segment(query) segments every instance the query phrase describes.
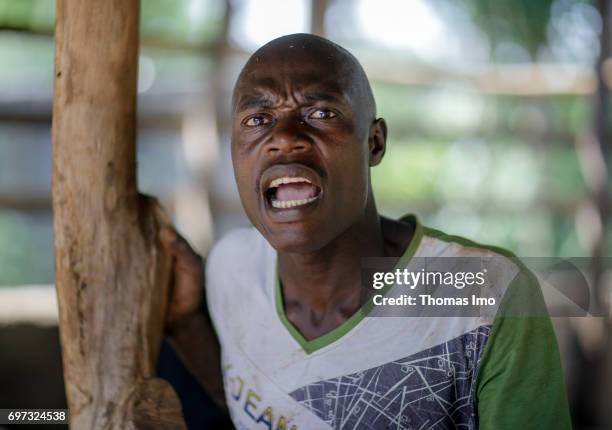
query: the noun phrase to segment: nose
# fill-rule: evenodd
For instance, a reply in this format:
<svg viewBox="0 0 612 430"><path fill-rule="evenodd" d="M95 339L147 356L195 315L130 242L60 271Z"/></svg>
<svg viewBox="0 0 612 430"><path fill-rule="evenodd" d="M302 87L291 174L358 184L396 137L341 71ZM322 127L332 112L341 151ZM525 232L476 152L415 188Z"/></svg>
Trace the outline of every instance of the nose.
<svg viewBox="0 0 612 430"><path fill-rule="evenodd" d="M295 152L301 152L309 150L312 144L310 137L305 132L306 125L301 118L289 117L278 119L270 136L267 143L266 152L270 154L276 154L280 153L289 154Z"/></svg>

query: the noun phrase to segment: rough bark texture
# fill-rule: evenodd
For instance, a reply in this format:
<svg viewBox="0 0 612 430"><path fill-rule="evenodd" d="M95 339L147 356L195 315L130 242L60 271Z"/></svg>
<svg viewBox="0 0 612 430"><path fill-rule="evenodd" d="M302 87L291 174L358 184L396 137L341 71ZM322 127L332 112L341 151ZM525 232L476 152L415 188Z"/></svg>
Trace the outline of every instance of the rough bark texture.
<svg viewBox="0 0 612 430"><path fill-rule="evenodd" d="M158 224L163 221L155 201L138 194L136 180L135 141L139 0L57 0L55 78L53 116L53 198L56 286L58 295L60 332L67 397L71 415L71 427L77 429L184 428L179 401L169 384L153 377L162 334L171 261L163 251L157 239Z"/></svg>

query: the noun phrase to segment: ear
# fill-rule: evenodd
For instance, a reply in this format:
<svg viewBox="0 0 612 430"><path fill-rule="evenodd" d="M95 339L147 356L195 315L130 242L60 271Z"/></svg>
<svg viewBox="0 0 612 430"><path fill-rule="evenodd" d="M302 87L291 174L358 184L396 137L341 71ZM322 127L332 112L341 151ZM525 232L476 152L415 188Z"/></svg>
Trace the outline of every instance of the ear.
<svg viewBox="0 0 612 430"><path fill-rule="evenodd" d="M381 162L386 150L387 128L385 120L381 118L374 121L370 127L368 142L369 152L369 166L376 166Z"/></svg>

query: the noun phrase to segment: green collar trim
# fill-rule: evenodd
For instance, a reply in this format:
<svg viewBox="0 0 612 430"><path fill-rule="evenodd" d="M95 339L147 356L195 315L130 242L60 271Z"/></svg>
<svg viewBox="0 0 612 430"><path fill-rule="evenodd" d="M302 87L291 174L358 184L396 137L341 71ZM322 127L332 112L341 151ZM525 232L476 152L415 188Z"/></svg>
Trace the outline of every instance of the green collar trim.
<svg viewBox="0 0 612 430"><path fill-rule="evenodd" d="M283 294L277 269L275 266L275 300L276 310L279 318L290 334L294 338L307 354L309 354L330 344L338 340L350 331L366 317L373 308L373 303L370 299L348 319L340 325L332 330L312 340L307 340L288 319L285 312ZM409 245L398 261L394 269L405 267L420 245L424 230L415 215L408 215L401 218L401 221L414 223L415 227L414 234ZM390 284L381 290L379 294L385 295L392 286Z"/></svg>

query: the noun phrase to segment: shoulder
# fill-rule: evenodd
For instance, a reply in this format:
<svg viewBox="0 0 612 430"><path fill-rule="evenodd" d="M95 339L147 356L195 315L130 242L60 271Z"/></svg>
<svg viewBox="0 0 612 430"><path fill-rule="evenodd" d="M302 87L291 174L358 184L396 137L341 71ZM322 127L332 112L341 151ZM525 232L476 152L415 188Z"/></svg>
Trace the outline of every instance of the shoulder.
<svg viewBox="0 0 612 430"><path fill-rule="evenodd" d="M485 261L487 268L492 270L489 274L489 276L497 275L496 280L500 282L504 279L508 283L520 277L531 277L532 275L530 271L520 259L512 252L504 248L498 246L480 243L464 237L445 233L439 230L427 227L422 227L422 235L421 252L423 256L429 256L434 255L440 257L462 259L468 260L473 258Z"/></svg>
<svg viewBox="0 0 612 430"><path fill-rule="evenodd" d="M267 243L261 234L254 227L245 227L232 230L214 244L207 258L207 266L212 268L222 266L233 265L252 259L262 252Z"/></svg>
<svg viewBox="0 0 612 430"><path fill-rule="evenodd" d="M424 240L428 240L436 245L440 248L450 248L449 251L454 251L458 256L463 255L495 255L505 257L508 261L513 262L517 259L516 255L504 248L487 244L483 244L461 236L448 234L436 229L428 227L422 227Z"/></svg>
<svg viewBox="0 0 612 430"><path fill-rule="evenodd" d="M262 235L253 227L236 229L225 235L214 245L207 258L206 265L206 281L207 289L214 289L219 285L223 285L226 290L231 286L232 291L243 285L252 285L256 283L264 283L267 272L271 264L275 263L276 253Z"/></svg>
<svg viewBox="0 0 612 430"><path fill-rule="evenodd" d="M265 262L270 259L269 245L254 227L236 229L228 233L215 243L207 258L206 265L206 281L207 289L214 289L219 284L239 286L238 285L249 279L255 280L261 275L262 269L266 266Z"/></svg>
<svg viewBox="0 0 612 430"><path fill-rule="evenodd" d="M269 269L270 265L275 261L273 250L267 242L255 228L239 228L228 233L215 243L206 260L206 292L208 308L217 329L221 329L224 325L223 320L220 315L234 315L243 304L248 305L249 300L265 291Z"/></svg>
<svg viewBox="0 0 612 430"><path fill-rule="evenodd" d="M457 235L450 235L435 229L423 227L423 236L420 248L420 254L425 257L435 256L447 261L442 263L445 267L482 268L486 270L487 289L482 291L484 295L495 298L496 306L483 311L488 320L503 315L507 316L527 313L532 316L543 316L547 315L541 287L537 277L525 264L520 258L510 251L501 247L483 244Z"/></svg>

